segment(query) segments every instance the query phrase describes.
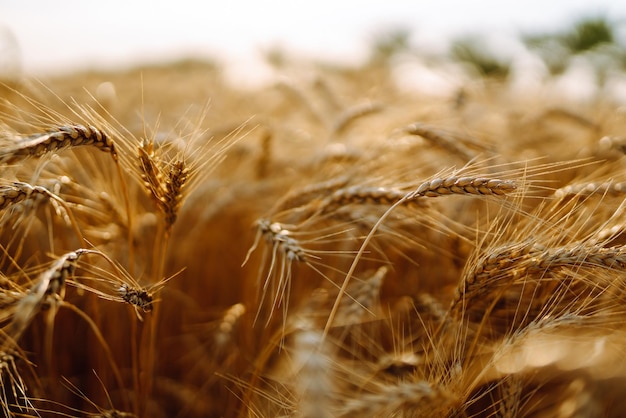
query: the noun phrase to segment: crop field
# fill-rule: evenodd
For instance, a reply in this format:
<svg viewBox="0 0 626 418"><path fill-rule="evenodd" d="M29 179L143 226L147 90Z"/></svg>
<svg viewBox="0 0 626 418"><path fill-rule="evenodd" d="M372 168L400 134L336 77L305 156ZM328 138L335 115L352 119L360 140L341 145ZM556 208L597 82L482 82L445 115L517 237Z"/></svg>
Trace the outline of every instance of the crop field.
<svg viewBox="0 0 626 418"><path fill-rule="evenodd" d="M7 80L0 88L0 407L3 416L174 417L568 417L623 416L626 406L626 210L626 108L600 94L584 102L537 94L517 97L500 77L476 76L451 96L427 96L402 87L383 58L355 68L309 63L294 76L254 90L225 83L217 64L192 60L112 72L86 72L45 80Z"/></svg>

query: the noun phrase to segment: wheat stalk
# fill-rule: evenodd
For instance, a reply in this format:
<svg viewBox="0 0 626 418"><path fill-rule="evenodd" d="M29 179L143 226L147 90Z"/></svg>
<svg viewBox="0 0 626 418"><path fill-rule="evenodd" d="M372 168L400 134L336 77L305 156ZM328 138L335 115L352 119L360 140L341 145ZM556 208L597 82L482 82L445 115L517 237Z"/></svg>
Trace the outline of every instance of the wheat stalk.
<svg viewBox="0 0 626 418"><path fill-rule="evenodd" d="M297 415L306 418L332 418L331 407L334 384L332 376L332 360L319 330L306 328L297 331L295 336L294 361L297 372L295 378L295 386L298 403L296 409Z"/></svg>

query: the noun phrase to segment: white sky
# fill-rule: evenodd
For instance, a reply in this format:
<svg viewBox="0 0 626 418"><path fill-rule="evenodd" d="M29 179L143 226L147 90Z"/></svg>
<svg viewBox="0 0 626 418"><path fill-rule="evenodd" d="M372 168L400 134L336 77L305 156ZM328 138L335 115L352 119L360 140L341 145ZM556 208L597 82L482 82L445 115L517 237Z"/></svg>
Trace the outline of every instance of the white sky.
<svg viewBox="0 0 626 418"><path fill-rule="evenodd" d="M304 56L324 57L333 60L355 61L364 57L371 37L382 29L396 25L412 29L416 40L421 45L438 45L447 37L468 32L515 33L521 29L548 31L564 27L579 17L592 13L604 15L613 20L626 19L626 0L446 0L424 1L293 0L224 0L216 1L170 0L166 1L116 0L97 1L79 0L0 0L0 67L9 65L8 60L18 61L20 68L31 74L63 71L76 68L110 67L194 55L219 58L227 61L248 60L264 49L279 46ZM17 52L9 40L11 35L18 46Z"/></svg>

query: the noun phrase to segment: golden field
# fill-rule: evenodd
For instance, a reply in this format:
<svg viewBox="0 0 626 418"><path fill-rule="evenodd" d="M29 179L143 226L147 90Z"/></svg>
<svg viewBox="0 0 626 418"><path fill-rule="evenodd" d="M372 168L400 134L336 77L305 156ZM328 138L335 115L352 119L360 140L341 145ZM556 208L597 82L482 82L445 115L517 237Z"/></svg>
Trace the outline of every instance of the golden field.
<svg viewBox="0 0 626 418"><path fill-rule="evenodd" d="M372 60L359 69L309 63L305 73L254 90L225 83L218 65L191 61L105 73L90 72L38 81L24 79L3 84L0 114L0 213L2 358L0 403L5 416L276 417L516 417L622 416L624 410L626 320L625 159L626 109L600 95L583 103L530 94L517 98L501 79L477 78L446 98L418 94L395 82L388 62Z"/></svg>

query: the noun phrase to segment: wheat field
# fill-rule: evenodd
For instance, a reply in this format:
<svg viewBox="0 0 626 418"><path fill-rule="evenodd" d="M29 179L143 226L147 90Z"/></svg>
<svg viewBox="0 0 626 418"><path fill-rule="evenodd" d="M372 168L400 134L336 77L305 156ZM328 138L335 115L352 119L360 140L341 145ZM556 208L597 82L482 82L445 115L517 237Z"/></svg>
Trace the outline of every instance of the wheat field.
<svg viewBox="0 0 626 418"><path fill-rule="evenodd" d="M513 97L502 82L477 79L451 98L429 97L407 91L394 82L389 66L374 62L357 69L313 65L305 75L251 91L227 85L214 64L188 61L110 73L83 73L40 81L28 80L3 83L0 113L0 313L1 317L0 404L4 416L173 417L623 417L626 382L626 216L623 203L626 192L626 111L607 99L575 104L556 97Z"/></svg>

